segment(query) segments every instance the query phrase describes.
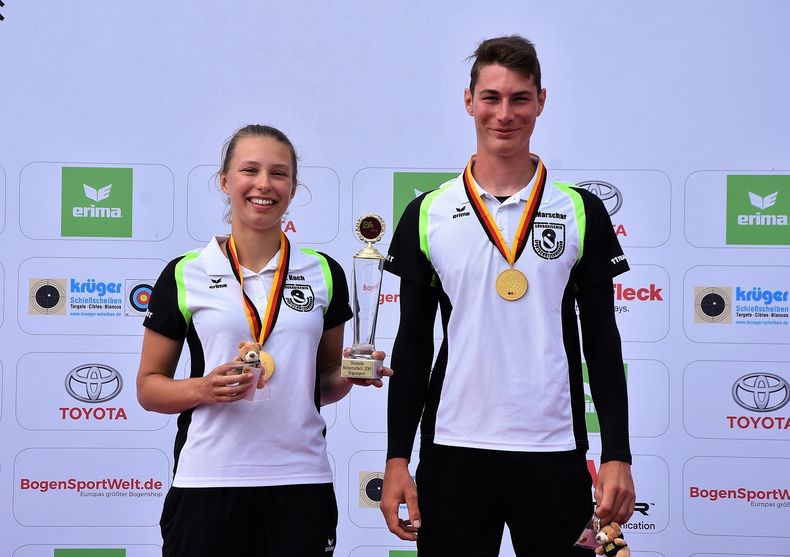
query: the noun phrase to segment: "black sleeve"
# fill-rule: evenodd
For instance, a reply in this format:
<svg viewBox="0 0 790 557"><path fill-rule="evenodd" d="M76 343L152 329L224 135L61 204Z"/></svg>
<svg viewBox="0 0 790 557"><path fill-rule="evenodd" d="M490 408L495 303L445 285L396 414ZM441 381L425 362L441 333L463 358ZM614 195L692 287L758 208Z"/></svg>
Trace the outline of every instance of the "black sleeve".
<svg viewBox="0 0 790 557"><path fill-rule="evenodd" d="M601 454L601 462L616 460L632 463L629 440L627 388L621 346L621 340L615 319L613 286L612 279L600 281L576 293L579 308L583 351L588 370L591 393L600 424L602 449Z"/></svg>
<svg viewBox="0 0 790 557"><path fill-rule="evenodd" d="M440 289L402 278L400 288L400 322L392 353L391 366L394 372L388 383L388 402L387 419L388 441L387 459L399 457L410 459L417 428L426 403L434 347L433 342L433 330L439 298Z"/></svg>
<svg viewBox="0 0 790 557"><path fill-rule="evenodd" d="M327 309L324 315L324 324L323 329L328 330L348 321L352 316L352 312L349 303L349 292L345 274L342 268L334 259L323 253L317 252L326 259L329 267L332 280L332 296Z"/></svg>
<svg viewBox="0 0 790 557"><path fill-rule="evenodd" d="M430 262L420 248L419 227L420 209L422 201L427 194L423 194L412 201L408 204L395 230L384 267L389 272L419 284L431 284L435 276L434 270Z"/></svg>
<svg viewBox="0 0 790 557"><path fill-rule="evenodd" d="M182 340L186 337L188 324L179 308L178 301L178 288L176 280L176 265L183 259L183 255L171 261L162 272L156 282L152 291L143 325L149 329L175 340Z"/></svg>
<svg viewBox="0 0 790 557"><path fill-rule="evenodd" d="M603 203L597 196L583 189L573 188L581 195L584 207L585 217L585 226L582 256L573 272L573 280L579 290L626 272L629 268L627 261L612 226L611 220Z"/></svg>

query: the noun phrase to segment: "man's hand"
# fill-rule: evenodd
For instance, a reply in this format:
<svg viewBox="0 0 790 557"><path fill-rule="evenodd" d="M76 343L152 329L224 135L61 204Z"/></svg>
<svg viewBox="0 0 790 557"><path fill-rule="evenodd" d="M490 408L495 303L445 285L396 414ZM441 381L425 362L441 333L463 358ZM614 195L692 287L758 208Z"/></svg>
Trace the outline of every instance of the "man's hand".
<svg viewBox="0 0 790 557"><path fill-rule="evenodd" d="M386 465L380 507L389 530L401 539L414 542L417 538L417 532L420 526L420 514L417 501L417 490L408 468L408 461L404 458L393 458L388 460ZM401 503L406 503L408 510L409 520L401 520L398 514L399 508Z"/></svg>
<svg viewBox="0 0 790 557"><path fill-rule="evenodd" d="M598 474L594 495L596 503L596 514L600 519L602 525L614 522L621 524L626 523L634 511L635 491L630 464L620 461L609 461L601 464Z"/></svg>

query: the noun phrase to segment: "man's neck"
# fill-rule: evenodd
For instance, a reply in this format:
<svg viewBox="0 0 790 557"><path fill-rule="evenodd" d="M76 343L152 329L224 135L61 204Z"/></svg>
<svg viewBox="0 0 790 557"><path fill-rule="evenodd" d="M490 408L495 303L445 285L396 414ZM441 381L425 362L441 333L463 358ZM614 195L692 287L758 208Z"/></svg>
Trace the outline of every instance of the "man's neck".
<svg viewBox="0 0 790 557"><path fill-rule="evenodd" d="M509 196L523 189L532 179L536 170L536 164L528 154L510 157L501 157L484 154L478 154L475 160L472 172L476 182L485 190L495 196Z"/></svg>

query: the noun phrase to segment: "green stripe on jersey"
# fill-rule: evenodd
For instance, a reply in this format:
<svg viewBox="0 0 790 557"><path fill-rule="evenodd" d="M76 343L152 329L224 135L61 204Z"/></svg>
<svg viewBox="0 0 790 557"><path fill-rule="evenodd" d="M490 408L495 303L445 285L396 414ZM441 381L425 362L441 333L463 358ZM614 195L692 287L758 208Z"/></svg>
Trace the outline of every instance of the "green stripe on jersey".
<svg viewBox="0 0 790 557"><path fill-rule="evenodd" d="M184 279L184 269L187 263L200 256L200 250L195 250L185 254L181 260L176 264L175 271L175 278L177 290L178 307L185 320L188 329L192 314L188 307L186 298L187 294L187 290Z"/></svg>
<svg viewBox="0 0 790 557"><path fill-rule="evenodd" d="M577 229L579 240L579 250L577 263L583 255L585 242L586 220L586 213L581 195L573 189L573 184L561 182L554 182L554 185L560 190L570 197L574 207L576 218Z"/></svg>
<svg viewBox="0 0 790 557"><path fill-rule="evenodd" d="M324 309L323 313L325 314L332 300L333 294L333 282L331 272L327 261L325 257L314 249L306 248L301 248L301 251L305 254L313 256L319 259L319 260L326 285L328 298L327 305Z"/></svg>
<svg viewBox="0 0 790 557"><path fill-rule="evenodd" d="M429 211L430 207L437 197L441 193L454 184L454 182L448 182L439 188L428 193L423 199L420 205L419 223L418 227L419 235L420 248L430 262L431 261L429 244L428 243L428 237Z"/></svg>

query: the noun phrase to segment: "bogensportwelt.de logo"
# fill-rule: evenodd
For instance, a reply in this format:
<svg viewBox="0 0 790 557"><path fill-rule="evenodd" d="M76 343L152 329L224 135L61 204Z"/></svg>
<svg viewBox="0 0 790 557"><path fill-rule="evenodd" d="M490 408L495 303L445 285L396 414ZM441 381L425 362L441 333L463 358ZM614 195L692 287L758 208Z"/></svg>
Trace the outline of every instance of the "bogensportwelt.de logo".
<svg viewBox="0 0 790 557"><path fill-rule="evenodd" d="M692 533L706 535L790 537L787 525L790 518L790 483L787 476L790 459L763 457L731 457L718 455L693 457L686 462L683 468L683 518L686 526Z"/></svg>
<svg viewBox="0 0 790 557"><path fill-rule="evenodd" d="M13 507L14 518L23 526L153 526L157 524L164 495L168 489L169 467L167 456L159 449L129 448L125 449L75 448L30 448L19 452L14 460Z"/></svg>
<svg viewBox="0 0 790 557"><path fill-rule="evenodd" d="M132 237L133 175L133 168L91 167L62 167L61 199L61 237Z"/></svg>
<svg viewBox="0 0 790 557"><path fill-rule="evenodd" d="M730 245L790 245L790 175L727 175L727 186L726 243Z"/></svg>

